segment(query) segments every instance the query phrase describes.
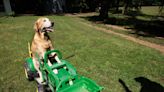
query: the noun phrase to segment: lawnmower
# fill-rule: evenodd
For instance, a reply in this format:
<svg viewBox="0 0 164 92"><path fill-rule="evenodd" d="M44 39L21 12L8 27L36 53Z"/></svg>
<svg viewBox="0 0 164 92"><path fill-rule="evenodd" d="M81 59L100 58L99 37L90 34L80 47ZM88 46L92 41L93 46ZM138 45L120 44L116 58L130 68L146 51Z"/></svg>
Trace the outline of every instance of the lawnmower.
<svg viewBox="0 0 164 92"><path fill-rule="evenodd" d="M43 83L39 83L37 82L38 86L37 88L37 92L101 92L103 89L103 87L102 87L97 84L92 80L83 76L77 74L77 72L75 68L67 61L62 59L62 55L60 51L58 50L50 50L45 53L44 58L43 60L39 59L39 57L38 56L38 60L40 64L40 66L39 67L43 77L44 82ZM30 81L34 80L37 81L36 79L36 78L40 77L37 71L34 66L33 62L32 57L28 57L25 61L25 65L24 66L26 78ZM55 59L54 59L50 61L54 63L48 64L49 56L52 53L56 53ZM56 60L60 60L60 62L56 62Z"/></svg>

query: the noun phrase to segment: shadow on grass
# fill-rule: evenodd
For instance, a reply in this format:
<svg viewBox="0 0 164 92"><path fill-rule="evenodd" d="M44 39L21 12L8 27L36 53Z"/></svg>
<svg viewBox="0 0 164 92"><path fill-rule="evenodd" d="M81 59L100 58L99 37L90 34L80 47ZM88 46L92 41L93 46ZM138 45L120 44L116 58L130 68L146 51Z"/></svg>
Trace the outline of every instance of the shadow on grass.
<svg viewBox="0 0 164 92"><path fill-rule="evenodd" d="M76 54L72 54L68 56L63 59L68 59L74 57L75 55Z"/></svg>
<svg viewBox="0 0 164 92"><path fill-rule="evenodd" d="M96 16L82 17L82 18L86 19L86 20L98 23L109 24L123 26L128 26L128 29L131 29L135 31L136 32L132 32L138 36L149 37L162 37L163 39L164 35L164 25L163 27L164 23L164 17L162 16L154 16L138 13L132 13L134 12L127 14L127 16L126 17L122 15L123 17L124 18L120 18L116 15L117 16L109 15L110 16L109 18L104 20L99 17L100 16ZM140 19L135 17L138 16L140 16L144 18L146 18L144 19ZM148 20L146 20L147 17ZM132 33L131 31L130 33Z"/></svg>
<svg viewBox="0 0 164 92"><path fill-rule="evenodd" d="M120 84L122 85L125 90L125 92L132 92L127 86L123 80L121 79L119 79Z"/></svg>
<svg viewBox="0 0 164 92"><path fill-rule="evenodd" d="M138 77L134 78L135 81L140 83L141 85L141 87L140 92L164 92L164 87L158 83L150 80L144 77ZM123 80L121 79L119 79L120 84L122 85L125 90L125 92L132 92L127 86Z"/></svg>

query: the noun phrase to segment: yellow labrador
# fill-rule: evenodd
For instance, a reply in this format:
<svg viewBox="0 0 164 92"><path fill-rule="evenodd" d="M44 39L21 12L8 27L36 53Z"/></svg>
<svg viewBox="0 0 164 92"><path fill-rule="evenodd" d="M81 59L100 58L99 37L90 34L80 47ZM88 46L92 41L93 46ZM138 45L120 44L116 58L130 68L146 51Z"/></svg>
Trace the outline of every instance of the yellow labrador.
<svg viewBox="0 0 164 92"><path fill-rule="evenodd" d="M39 59L43 59L44 57L45 52L49 50L53 50L54 49L49 36L48 33L53 31L54 22L51 22L48 18L42 17L40 18L35 22L34 27L35 32L34 37L32 41L31 49L32 53L32 57L35 68L38 72L40 77L35 79L37 80L37 82L41 83L39 84L43 83L43 80L41 72L39 68L39 67L38 56L39 58ZM52 56L54 55L55 57L55 52Z"/></svg>
<svg viewBox="0 0 164 92"><path fill-rule="evenodd" d="M48 32L52 32L53 30L54 23L49 20L48 18L43 17L41 18L40 18L36 21L34 25L35 33L32 43L31 48L33 55L31 56L35 57L34 53L35 55L36 53L38 54L40 58L44 58L44 54L47 50L51 50L54 49L51 42L49 35L48 37Z"/></svg>

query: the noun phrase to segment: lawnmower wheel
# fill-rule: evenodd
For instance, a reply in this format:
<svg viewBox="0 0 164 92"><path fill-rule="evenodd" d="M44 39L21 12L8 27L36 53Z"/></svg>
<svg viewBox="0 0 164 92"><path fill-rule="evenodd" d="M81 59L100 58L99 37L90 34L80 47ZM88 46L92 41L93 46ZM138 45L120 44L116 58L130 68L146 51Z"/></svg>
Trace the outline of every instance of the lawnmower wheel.
<svg viewBox="0 0 164 92"><path fill-rule="evenodd" d="M46 92L44 85L42 85L38 84L37 89L37 91L35 92Z"/></svg>
<svg viewBox="0 0 164 92"><path fill-rule="evenodd" d="M25 70L25 74L26 78L30 81L33 81L34 80L34 76L33 78L32 73L28 67L27 63L25 63L24 70Z"/></svg>

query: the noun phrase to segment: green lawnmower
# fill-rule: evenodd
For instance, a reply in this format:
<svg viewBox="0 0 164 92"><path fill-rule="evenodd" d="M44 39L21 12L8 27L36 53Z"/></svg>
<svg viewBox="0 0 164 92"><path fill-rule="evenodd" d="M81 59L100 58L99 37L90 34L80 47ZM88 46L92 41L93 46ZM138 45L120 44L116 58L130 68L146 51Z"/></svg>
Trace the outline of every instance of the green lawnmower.
<svg viewBox="0 0 164 92"><path fill-rule="evenodd" d="M80 75L78 75L76 69L67 61L62 59L62 57L61 53L57 50L52 50L47 52L46 52L43 60L40 60L38 57L38 60L40 64L39 68L41 72L43 77L44 83L38 84L37 91L40 92L101 92L103 88L98 85L93 81L90 79ZM36 69L35 68L31 57L30 57L26 59L24 69L25 67L25 74L27 79L31 81L32 80L36 80L36 78L40 77ZM48 59L50 62L49 55L52 53L56 53L56 57L60 60L60 62L56 62L56 60L54 59L51 60L52 64L48 64Z"/></svg>

